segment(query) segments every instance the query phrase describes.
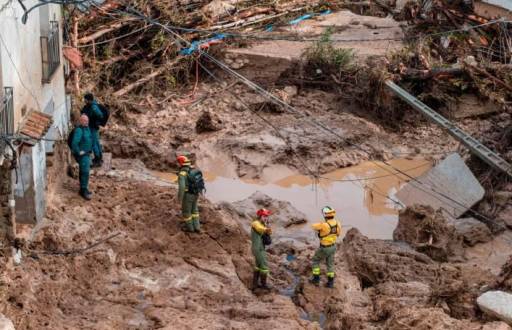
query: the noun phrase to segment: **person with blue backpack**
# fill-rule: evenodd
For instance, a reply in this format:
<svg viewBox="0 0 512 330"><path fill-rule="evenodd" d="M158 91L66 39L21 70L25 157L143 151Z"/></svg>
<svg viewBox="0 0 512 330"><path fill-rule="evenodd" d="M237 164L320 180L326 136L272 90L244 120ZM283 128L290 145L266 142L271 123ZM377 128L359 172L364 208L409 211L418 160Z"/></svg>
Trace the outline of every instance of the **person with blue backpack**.
<svg viewBox="0 0 512 330"><path fill-rule="evenodd" d="M182 211L182 215L184 223L183 230L187 232L194 232L199 233L201 232L200 225L200 218L198 204L199 195L205 191L205 186L202 172L193 166L190 159L187 156L181 155L177 157L177 161L180 167L178 174L178 200L181 204Z"/></svg>
<svg viewBox="0 0 512 330"><path fill-rule="evenodd" d="M94 158L91 167L101 167L103 162L102 148L100 140L100 126L105 126L107 122L109 115L108 109L104 106L97 103L94 98L93 94L87 93L84 97L85 104L81 111L81 114L85 114L89 119L89 127L92 135L93 143L93 148Z"/></svg>
<svg viewBox="0 0 512 330"><path fill-rule="evenodd" d="M79 194L85 199L90 201L92 193L88 189L90 170L90 155L93 149L93 141L91 132L89 126L89 118L85 115L81 115L79 122L79 126L73 129L68 140L68 144L70 144L71 151L73 156L79 164L79 175L80 189Z"/></svg>

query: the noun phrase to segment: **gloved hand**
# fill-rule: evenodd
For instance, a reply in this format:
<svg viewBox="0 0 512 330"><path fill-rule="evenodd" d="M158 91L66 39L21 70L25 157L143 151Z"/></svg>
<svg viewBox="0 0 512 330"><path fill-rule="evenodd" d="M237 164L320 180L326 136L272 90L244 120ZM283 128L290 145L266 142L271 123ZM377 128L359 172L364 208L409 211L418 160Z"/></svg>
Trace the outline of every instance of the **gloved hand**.
<svg viewBox="0 0 512 330"><path fill-rule="evenodd" d="M79 156L81 156L85 155L85 151L80 151L79 154Z"/></svg>

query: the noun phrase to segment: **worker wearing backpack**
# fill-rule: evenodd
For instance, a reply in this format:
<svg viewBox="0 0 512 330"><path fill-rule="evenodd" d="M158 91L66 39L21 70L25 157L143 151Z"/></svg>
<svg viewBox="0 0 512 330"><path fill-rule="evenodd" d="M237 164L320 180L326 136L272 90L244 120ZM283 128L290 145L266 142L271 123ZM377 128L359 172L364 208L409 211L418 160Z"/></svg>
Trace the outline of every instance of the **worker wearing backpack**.
<svg viewBox="0 0 512 330"><path fill-rule="evenodd" d="M89 120L87 115L81 115L78 126L73 130L69 140L72 154L79 164L79 175L80 189L79 193L84 199L89 200L91 199L91 193L88 189L90 166L90 155L92 151L92 135L89 126Z"/></svg>
<svg viewBox="0 0 512 330"><path fill-rule="evenodd" d="M184 222L184 226L183 230L187 232L200 232L200 219L198 207L198 200L199 196L205 189L204 179L201 171L193 167L189 158L182 155L177 157L177 161L180 167L178 177L179 190L178 191L178 199L181 204L182 210L182 214Z"/></svg>
<svg viewBox="0 0 512 330"><path fill-rule="evenodd" d="M310 281L313 284L318 286L320 281L320 262L326 259L327 269L327 280L326 287L333 288L334 284L334 278L335 274L334 269L334 260L336 249L336 242L341 233L341 227L339 222L335 218L336 213L334 209L328 206L327 206L322 209L322 214L325 221L321 223L312 224L313 229L318 232L318 236L320 240L320 246L314 254L312 269L313 276Z"/></svg>
<svg viewBox="0 0 512 330"><path fill-rule="evenodd" d="M87 115L89 119L89 127L91 131L93 142L93 148L94 158L92 163L92 167L101 167L103 161L102 158L102 148L100 140L100 126L105 126L107 122L109 115L108 109L104 106L97 103L94 98L93 94L87 93L84 97L85 104L82 109L81 114Z"/></svg>

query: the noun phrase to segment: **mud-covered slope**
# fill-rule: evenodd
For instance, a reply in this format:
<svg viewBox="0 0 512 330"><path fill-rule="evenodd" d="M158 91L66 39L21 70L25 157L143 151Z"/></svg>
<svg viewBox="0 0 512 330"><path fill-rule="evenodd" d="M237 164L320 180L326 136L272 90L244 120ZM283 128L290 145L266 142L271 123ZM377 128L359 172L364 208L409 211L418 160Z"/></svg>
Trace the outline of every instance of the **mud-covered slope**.
<svg viewBox="0 0 512 330"><path fill-rule="evenodd" d="M57 192L49 211L49 220L32 241L22 264L7 271L4 313L15 323L17 329L239 329L315 328L308 322L300 319L294 304L286 297L273 294L261 297L253 295L247 288L252 271L248 239L233 220L220 214L207 204L202 209L205 233L196 235L186 234L180 231L174 190L138 182L95 176L93 188L96 193L92 202L84 204L74 193L74 182L67 182ZM50 255L46 251L69 251L79 247L86 247L118 231L120 235L87 251L73 255Z"/></svg>

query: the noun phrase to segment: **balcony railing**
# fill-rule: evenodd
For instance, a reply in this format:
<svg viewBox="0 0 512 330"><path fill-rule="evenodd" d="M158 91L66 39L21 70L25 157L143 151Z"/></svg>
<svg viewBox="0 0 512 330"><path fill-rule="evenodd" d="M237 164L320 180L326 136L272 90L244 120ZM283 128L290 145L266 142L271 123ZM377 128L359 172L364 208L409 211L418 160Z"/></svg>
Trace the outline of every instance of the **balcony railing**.
<svg viewBox="0 0 512 330"><path fill-rule="evenodd" d="M51 79L53 75L57 70L60 64L60 35L58 22L52 21L50 24L50 28L47 36L42 36L41 41L42 63L43 73L42 77L43 83L50 83Z"/></svg>
<svg viewBox="0 0 512 330"><path fill-rule="evenodd" d="M14 112L13 93L13 89L10 87L6 87L2 96L0 106L0 136L14 134ZM0 153L3 153L6 147L4 139L0 139Z"/></svg>

